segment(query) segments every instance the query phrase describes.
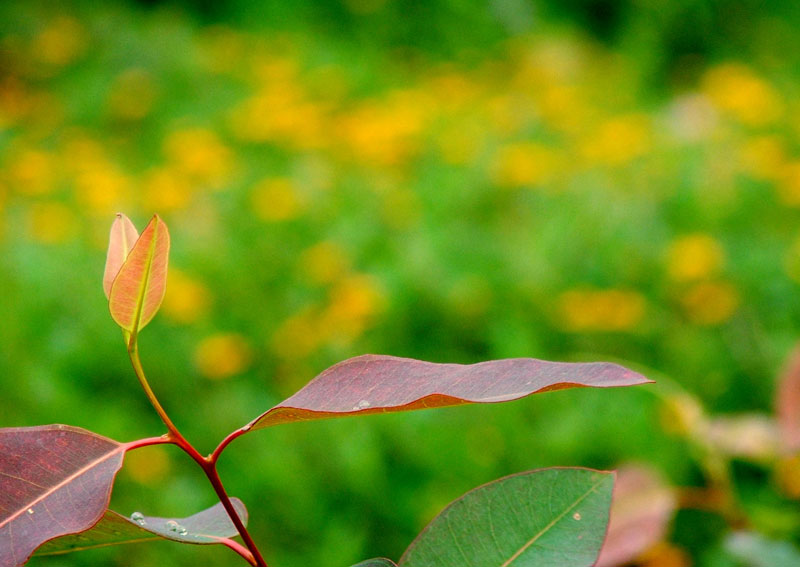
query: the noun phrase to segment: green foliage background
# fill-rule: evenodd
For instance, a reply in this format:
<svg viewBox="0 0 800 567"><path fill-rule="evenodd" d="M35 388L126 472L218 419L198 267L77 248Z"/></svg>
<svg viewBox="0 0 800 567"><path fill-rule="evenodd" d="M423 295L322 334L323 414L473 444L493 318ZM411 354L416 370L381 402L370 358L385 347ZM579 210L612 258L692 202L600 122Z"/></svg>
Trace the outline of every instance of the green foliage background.
<svg viewBox="0 0 800 567"><path fill-rule="evenodd" d="M626 390L557 392L510 404L284 426L243 437L230 447L220 466L230 492L248 503L254 535L271 565L348 565L379 554L395 558L443 505L478 484L515 472L556 464L611 468L633 461L652 463L676 486L705 486L702 460L669 413L681 388L715 413L772 412L775 378L800 329L800 119L794 41L800 20L789 2L712 2L489 2L360 0L284 2L51 3L3 2L0 14L0 427L67 422L123 441L160 434L163 428L138 388L100 288L107 234L115 212L124 211L141 227L157 211L172 231L171 277L165 307L141 337L142 358L153 386L179 428L204 451L342 358L370 352L462 363L502 357L620 361L659 381L659 386ZM123 513L185 516L215 503L212 492L184 455L155 447L131 453L115 489L112 507ZM800 515L796 502L798 469L750 459L731 463L738 497L752 527L770 537L797 542ZM230 551L158 543L34 560L32 565L238 564ZM719 550L727 529L717 514L688 509L680 511L669 538L696 565L736 565Z"/></svg>

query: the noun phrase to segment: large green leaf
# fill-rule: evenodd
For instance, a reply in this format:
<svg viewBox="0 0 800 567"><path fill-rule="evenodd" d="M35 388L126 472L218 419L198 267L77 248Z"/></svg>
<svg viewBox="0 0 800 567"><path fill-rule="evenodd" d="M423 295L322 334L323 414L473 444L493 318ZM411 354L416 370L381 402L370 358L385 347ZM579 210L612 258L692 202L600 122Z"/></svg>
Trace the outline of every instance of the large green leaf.
<svg viewBox="0 0 800 567"><path fill-rule="evenodd" d="M186 518L166 518L145 516L136 512L129 518L110 510L106 512L100 521L88 531L58 538L50 541L38 549L35 555L51 555L120 544L168 539L177 542L195 544L213 544L224 543L223 540L237 535L237 531L227 514L222 504L219 503L212 507ZM248 516L244 503L233 497L232 502L240 518L246 525Z"/></svg>
<svg viewBox="0 0 800 567"><path fill-rule="evenodd" d="M398 564L402 567L590 567L596 562L605 537L614 481L614 473L575 468L554 468L527 472L503 478L473 490L451 504L431 522L406 551Z"/></svg>

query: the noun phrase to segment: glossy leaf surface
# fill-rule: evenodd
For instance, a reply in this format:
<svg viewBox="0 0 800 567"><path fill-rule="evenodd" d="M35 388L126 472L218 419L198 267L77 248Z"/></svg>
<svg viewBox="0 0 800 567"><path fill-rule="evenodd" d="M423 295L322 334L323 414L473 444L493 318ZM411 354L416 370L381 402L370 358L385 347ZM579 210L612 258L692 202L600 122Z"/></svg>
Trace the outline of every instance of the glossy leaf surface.
<svg viewBox="0 0 800 567"><path fill-rule="evenodd" d="M133 247L139 236L138 232L133 224L127 216L119 213L112 225L109 237L109 243L103 281L103 285L104 293L108 299L113 282L128 255Z"/></svg>
<svg viewBox="0 0 800 567"><path fill-rule="evenodd" d="M165 223L156 214L146 227L125 260L112 284L109 299L109 306L112 317L123 329L131 333L137 332L151 321L160 307L166 288L168 259L170 243L169 233Z"/></svg>
<svg viewBox="0 0 800 567"><path fill-rule="evenodd" d="M121 466L126 446L88 431L61 425L50 425L37 427L0 429L0 567L11 567L23 564L34 550L44 542L53 538L86 530L99 520L107 508L115 475Z"/></svg>
<svg viewBox="0 0 800 567"><path fill-rule="evenodd" d="M400 567L589 567L595 563L605 536L614 481L613 473L582 469L556 468L527 472L503 478L473 490L451 504L429 524L408 549L399 562Z"/></svg>
<svg viewBox="0 0 800 567"><path fill-rule="evenodd" d="M527 358L496 360L469 365L432 363L411 359L380 355L364 355L346 360L329 368L292 396L251 422L250 427L257 429L282 423L335 417L343 415L393 412L474 403L487 403L514 400L534 393L576 387L606 387L636 385L651 382L641 375L616 364L606 363L560 363Z"/></svg>
<svg viewBox="0 0 800 567"><path fill-rule="evenodd" d="M237 536L237 531L227 514L222 504L219 503L210 508L186 518L167 518L153 517L136 514L129 518L110 510L106 511L102 519L90 530L77 534L65 536L48 542L36 551L36 555L51 555L113 545L167 539L183 543L198 544L214 544L221 543L221 539ZM244 524L247 524L248 515L244 503L233 497L232 502Z"/></svg>
<svg viewBox="0 0 800 567"><path fill-rule="evenodd" d="M669 523L675 513L677 504L673 490L664 482L656 471L648 467L630 465L618 470L614 489L607 537L595 567L613 567L629 563L646 550L661 541L666 534Z"/></svg>

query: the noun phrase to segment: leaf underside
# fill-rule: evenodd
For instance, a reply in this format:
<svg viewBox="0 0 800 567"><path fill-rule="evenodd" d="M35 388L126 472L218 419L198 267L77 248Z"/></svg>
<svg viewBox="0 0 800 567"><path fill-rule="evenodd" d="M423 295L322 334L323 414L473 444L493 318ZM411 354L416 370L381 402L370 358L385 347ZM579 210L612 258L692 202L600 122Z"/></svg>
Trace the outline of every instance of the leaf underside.
<svg viewBox="0 0 800 567"><path fill-rule="evenodd" d="M114 479L123 461L125 445L82 429L61 425L48 425L35 427L0 429L0 567L12 567L23 564L34 550L46 541L67 534L76 533L86 530L99 520L107 508Z"/></svg>
<svg viewBox="0 0 800 567"><path fill-rule="evenodd" d="M330 418L346 415L393 412L476 403L488 403L514 400L535 393L574 387L609 387L634 385L650 382L647 378L621 366L609 363L559 363L527 358L505 359L468 365L435 363L383 355L363 355L346 360L327 369L294 395L252 421L245 429L258 429L282 423Z"/></svg>
<svg viewBox="0 0 800 567"><path fill-rule="evenodd" d="M137 521L108 510L97 524L87 531L77 534L65 536L49 541L37 550L36 555L53 555L113 545L151 541L165 539L187 544L219 544L220 540L238 535L237 531L227 514L222 504L219 503L212 507L186 518L166 518L143 516ZM244 524L247 524L248 514L244 505L238 498L230 498Z"/></svg>
<svg viewBox="0 0 800 567"><path fill-rule="evenodd" d="M574 468L555 468L527 472L503 478L473 490L451 504L428 525L407 550L399 562L400 567L588 567L595 563L606 533L614 479L614 473Z"/></svg>
<svg viewBox="0 0 800 567"><path fill-rule="evenodd" d="M165 223L156 215L145 228L128 255L113 282L109 297L109 308L113 319L125 330L131 333L137 332L151 321L161 304L166 288L168 259L170 242L169 233Z"/></svg>
<svg viewBox="0 0 800 567"><path fill-rule="evenodd" d="M109 237L109 243L103 281L104 293L108 299L113 282L128 255L138 238L138 233L135 227L128 217L119 213L112 225Z"/></svg>

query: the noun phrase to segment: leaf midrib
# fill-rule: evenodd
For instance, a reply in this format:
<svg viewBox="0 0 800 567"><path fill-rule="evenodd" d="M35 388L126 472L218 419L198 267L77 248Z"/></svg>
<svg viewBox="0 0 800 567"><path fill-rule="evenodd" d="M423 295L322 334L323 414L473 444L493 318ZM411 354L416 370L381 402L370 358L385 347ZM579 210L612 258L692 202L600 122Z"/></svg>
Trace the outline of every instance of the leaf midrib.
<svg viewBox="0 0 800 567"><path fill-rule="evenodd" d="M605 478L600 478L594 485L561 513L557 516L529 540L507 560L499 566L502 567L507 567L521 555L540 538L550 530L557 523L584 500L604 482Z"/></svg>
<svg viewBox="0 0 800 567"><path fill-rule="evenodd" d="M83 467L74 472L53 486L35 499L25 504L24 506L4 520L0 522L0 529L8 524L27 510L44 500L62 488L70 482L74 480L118 453L124 450L124 446L120 445L113 450L105 454L100 458L93 460Z"/></svg>

